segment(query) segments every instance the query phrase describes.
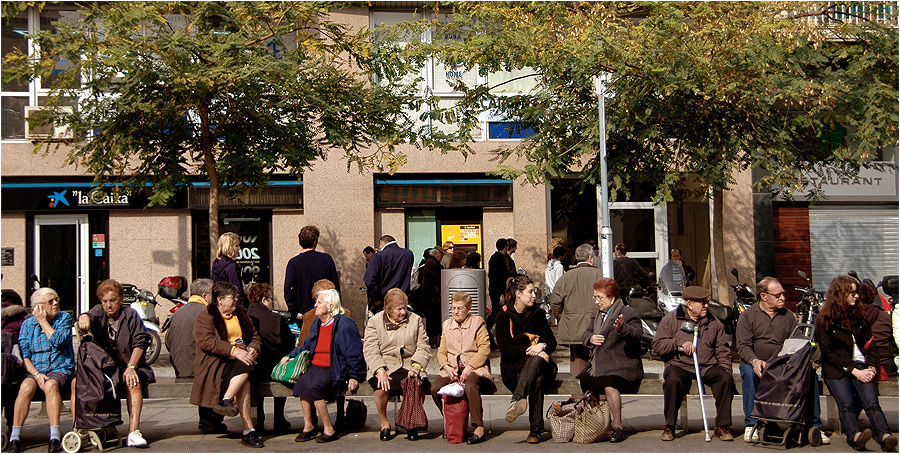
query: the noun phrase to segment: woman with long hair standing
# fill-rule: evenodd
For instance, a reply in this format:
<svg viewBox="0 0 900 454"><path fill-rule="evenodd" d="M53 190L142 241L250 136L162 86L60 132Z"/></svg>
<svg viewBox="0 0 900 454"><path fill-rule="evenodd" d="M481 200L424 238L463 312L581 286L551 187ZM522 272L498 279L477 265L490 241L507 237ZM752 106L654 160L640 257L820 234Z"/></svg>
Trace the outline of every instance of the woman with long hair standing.
<svg viewBox="0 0 900 454"><path fill-rule="evenodd" d="M891 433L888 423L879 403L876 375L879 360L876 349L866 350L865 345L872 336L870 327L866 322L864 310L859 303L859 289L857 281L847 276L839 275L833 279L827 292L825 306L815 321L816 332L815 337L822 354L822 376L837 404L842 429L847 435L847 444L856 450L865 450L866 443L873 435L870 429L860 430L857 414L859 408L864 409L875 433L875 438L884 451L891 452L897 450L898 440Z"/></svg>
<svg viewBox="0 0 900 454"><path fill-rule="evenodd" d="M235 232L226 232L219 237L216 249L217 258L213 262L211 270L211 279L215 282L223 281L233 284L238 290L238 298L237 303L241 308L248 309L249 303L245 294L238 267L235 261L240 251L240 238Z"/></svg>

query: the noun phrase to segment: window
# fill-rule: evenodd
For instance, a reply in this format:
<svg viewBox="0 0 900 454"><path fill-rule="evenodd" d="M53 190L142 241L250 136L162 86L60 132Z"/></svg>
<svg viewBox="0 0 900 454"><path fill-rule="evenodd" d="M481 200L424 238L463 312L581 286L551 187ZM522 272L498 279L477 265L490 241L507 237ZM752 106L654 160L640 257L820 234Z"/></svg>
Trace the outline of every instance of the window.
<svg viewBox="0 0 900 454"><path fill-rule="evenodd" d="M3 85L0 95L0 108L2 108L2 131L0 131L0 140L25 140L25 115L26 107L43 105L53 83L61 73L74 67L70 61L60 60L50 75L28 83L13 81ZM28 34L34 34L42 30L54 30L54 24L61 20L78 20L79 14L70 7L53 6L47 5L40 12L35 8L28 8L27 12L16 17L2 19L2 51L3 57L15 50L27 53L33 50L33 41L28 38ZM63 104L72 106L76 104L74 99Z"/></svg>
<svg viewBox="0 0 900 454"><path fill-rule="evenodd" d="M524 68L511 71L498 71L483 76L479 74L477 66L470 68L461 63L443 63L431 57L417 73L407 75L405 82L409 82L420 76L422 80L419 89L421 94L432 94L439 98L437 108L453 107L462 97L463 93L453 90L453 83L462 82L469 87L484 83L491 88L491 93L502 95L514 95L528 92L536 86L536 72L531 68ZM480 117L480 127L472 131L472 136L477 140L508 139L519 140L532 134L531 129L492 115L485 111ZM411 22L427 17L413 12L376 11L371 14L371 28L389 26L405 22ZM417 39L429 42L451 41L464 39L464 35L448 34L444 36L434 36L430 30L417 37L413 36L401 39L401 44ZM430 126L435 130L451 133L456 131L456 125L434 122L426 124L432 120L422 120L420 116L428 110L422 110L414 113L417 126ZM441 22L452 20L452 15L442 14L436 18Z"/></svg>

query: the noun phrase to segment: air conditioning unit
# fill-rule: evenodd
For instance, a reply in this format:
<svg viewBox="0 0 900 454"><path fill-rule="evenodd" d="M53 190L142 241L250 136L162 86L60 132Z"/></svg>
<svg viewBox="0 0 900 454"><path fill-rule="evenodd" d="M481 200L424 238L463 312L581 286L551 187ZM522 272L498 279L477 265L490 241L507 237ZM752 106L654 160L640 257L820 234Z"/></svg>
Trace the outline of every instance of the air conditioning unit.
<svg viewBox="0 0 900 454"><path fill-rule="evenodd" d="M37 116L46 107L36 106L26 106L24 111L26 120L25 125L25 135L26 139L32 139L43 140L47 139L56 140L61 140L72 139L73 135L69 129L67 124L59 125L52 123L44 124L32 128L27 120L33 116ZM59 111L66 113L73 113L73 107L69 106L59 106Z"/></svg>

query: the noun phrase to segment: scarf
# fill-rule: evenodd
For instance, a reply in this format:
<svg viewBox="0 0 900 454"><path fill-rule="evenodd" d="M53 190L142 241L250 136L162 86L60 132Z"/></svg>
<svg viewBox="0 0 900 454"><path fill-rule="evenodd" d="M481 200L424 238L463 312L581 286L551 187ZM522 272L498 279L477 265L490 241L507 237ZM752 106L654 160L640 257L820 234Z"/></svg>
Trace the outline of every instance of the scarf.
<svg viewBox="0 0 900 454"><path fill-rule="evenodd" d="M408 323L409 317L406 318L398 322L396 322L388 315L387 311L383 311L384 313L384 320L386 329L389 331L397 330L403 327L404 324Z"/></svg>

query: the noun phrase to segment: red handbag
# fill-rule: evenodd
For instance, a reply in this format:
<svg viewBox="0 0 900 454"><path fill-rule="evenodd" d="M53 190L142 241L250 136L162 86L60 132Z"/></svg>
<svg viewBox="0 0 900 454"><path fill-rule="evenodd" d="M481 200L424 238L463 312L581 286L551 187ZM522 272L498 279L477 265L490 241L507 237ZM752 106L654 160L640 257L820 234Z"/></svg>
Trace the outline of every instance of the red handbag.
<svg viewBox="0 0 900 454"><path fill-rule="evenodd" d="M447 440L452 444L460 444L466 441L469 414L468 403L465 395L458 397L454 397L446 395L442 395L444 420L444 428Z"/></svg>
<svg viewBox="0 0 900 454"><path fill-rule="evenodd" d="M428 421L424 408L424 392L422 389L422 381L417 377L406 377L401 380L401 387L403 395L401 406L397 413L395 423L397 427L401 427L407 430L412 430L427 429Z"/></svg>

